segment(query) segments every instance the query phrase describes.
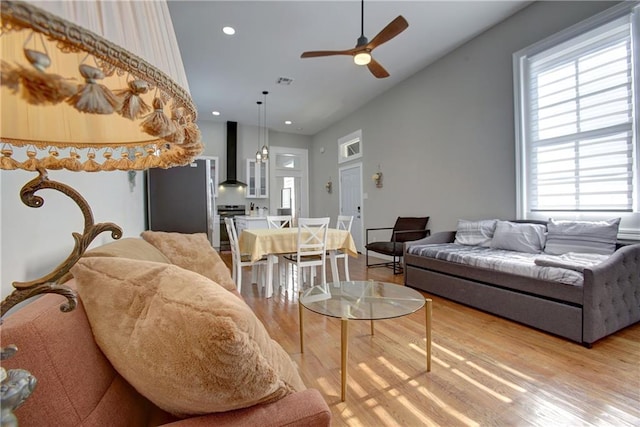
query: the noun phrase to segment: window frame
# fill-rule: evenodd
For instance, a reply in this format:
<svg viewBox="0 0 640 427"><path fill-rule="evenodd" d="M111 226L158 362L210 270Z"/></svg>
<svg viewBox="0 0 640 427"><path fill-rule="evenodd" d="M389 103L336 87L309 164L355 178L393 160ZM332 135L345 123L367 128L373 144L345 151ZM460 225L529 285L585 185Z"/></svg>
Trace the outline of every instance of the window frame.
<svg viewBox="0 0 640 427"><path fill-rule="evenodd" d="M640 240L640 180L638 176L640 169L640 97L639 92L640 80L640 5L636 2L623 2L579 23L518 51L513 54L514 115L516 168L516 215L518 219L535 219L546 220L550 218L580 220L600 220L621 217L619 238ZM633 107L634 183L632 212L600 211L532 211L528 205L529 186L527 149L528 139L526 123L529 119L529 110L526 104L527 98L522 94L531 88L524 63L528 58L553 48L558 45L626 15L631 15L633 69L632 74L632 82L634 103Z"/></svg>
<svg viewBox="0 0 640 427"><path fill-rule="evenodd" d="M363 155L363 151L362 130L360 129L338 139L338 162L339 164L361 158ZM356 143L358 144L359 152L351 155L346 154L348 149L346 148Z"/></svg>

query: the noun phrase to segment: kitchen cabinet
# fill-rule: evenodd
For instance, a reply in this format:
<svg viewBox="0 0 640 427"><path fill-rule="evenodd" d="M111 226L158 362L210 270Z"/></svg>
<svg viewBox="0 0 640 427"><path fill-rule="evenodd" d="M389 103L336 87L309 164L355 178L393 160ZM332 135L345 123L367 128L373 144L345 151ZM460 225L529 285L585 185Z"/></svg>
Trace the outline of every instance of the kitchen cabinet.
<svg viewBox="0 0 640 427"><path fill-rule="evenodd" d="M246 198L269 198L268 185L269 178L268 180L269 167L268 163L262 162L258 162L254 159L247 159L246 172L247 172L246 185L247 183L246 192Z"/></svg>

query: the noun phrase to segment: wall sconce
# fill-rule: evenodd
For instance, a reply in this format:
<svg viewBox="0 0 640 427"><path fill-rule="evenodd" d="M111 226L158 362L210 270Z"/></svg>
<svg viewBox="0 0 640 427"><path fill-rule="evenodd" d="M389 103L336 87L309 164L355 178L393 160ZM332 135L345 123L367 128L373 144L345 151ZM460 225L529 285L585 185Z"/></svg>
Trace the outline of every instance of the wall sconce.
<svg viewBox="0 0 640 427"><path fill-rule="evenodd" d="M325 187L328 193L331 194L332 192L332 182L330 178L325 185Z"/></svg>
<svg viewBox="0 0 640 427"><path fill-rule="evenodd" d="M374 182L377 188L382 188L383 186L383 181L382 183L383 176L382 172L378 171L372 175L372 179Z"/></svg>

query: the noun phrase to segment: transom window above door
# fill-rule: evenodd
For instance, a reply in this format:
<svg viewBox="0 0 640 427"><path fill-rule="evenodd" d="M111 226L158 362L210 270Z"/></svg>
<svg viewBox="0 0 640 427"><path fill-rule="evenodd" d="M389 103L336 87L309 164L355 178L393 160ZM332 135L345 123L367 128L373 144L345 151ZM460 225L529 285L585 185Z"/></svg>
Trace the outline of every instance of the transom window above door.
<svg viewBox="0 0 640 427"><path fill-rule="evenodd" d="M337 140L339 147L338 151L339 155L338 162L341 163L353 160L362 157L362 130L358 130Z"/></svg>

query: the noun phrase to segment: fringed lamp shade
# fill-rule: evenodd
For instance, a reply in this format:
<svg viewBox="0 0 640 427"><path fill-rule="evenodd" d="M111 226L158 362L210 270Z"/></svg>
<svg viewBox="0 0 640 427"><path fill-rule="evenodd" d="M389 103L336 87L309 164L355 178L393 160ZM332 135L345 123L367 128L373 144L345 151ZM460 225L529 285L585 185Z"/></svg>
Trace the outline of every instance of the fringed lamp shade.
<svg viewBox="0 0 640 427"><path fill-rule="evenodd" d="M3 0L1 4L0 67L1 87L0 168L4 170L19 169L34 171L40 169L82 171L141 170L153 167L169 167L187 164L203 150L196 121L196 109L188 92L165 73L145 60L101 36L44 10L23 2ZM115 21L114 26L123 25Z"/></svg>
<svg viewBox="0 0 640 427"><path fill-rule="evenodd" d="M66 260L45 276L28 282L13 282L14 291L0 303L0 320L16 304L43 293L56 293L67 298L60 310L72 311L78 302L75 291L64 284L70 270L98 234L110 230L113 238L121 238L122 230L113 223L94 224L92 212L84 198L70 186L49 180L47 170L87 171L141 170L153 167L165 168L187 164L202 151L201 137L196 123L196 109L187 90L154 64L131 52L131 47L136 46L158 58L168 59L168 68L184 75L176 43L162 43L175 41L166 3L162 1L63 1L43 3L42 7L72 11L70 21L25 2L2 0L0 4L0 169L36 171L38 176L21 188L20 196L25 205L36 208L43 206L43 198L35 195L41 189L57 190L72 199L82 211L85 224L82 233L73 233L74 248ZM0 366L0 404L2 408L2 425L17 423L13 411L29 396L37 381L28 371L15 369L8 372ZM0 348L0 360L8 358L17 351L14 345ZM102 30L99 35L75 23L76 21ZM132 29L141 32L140 37L125 33Z"/></svg>

